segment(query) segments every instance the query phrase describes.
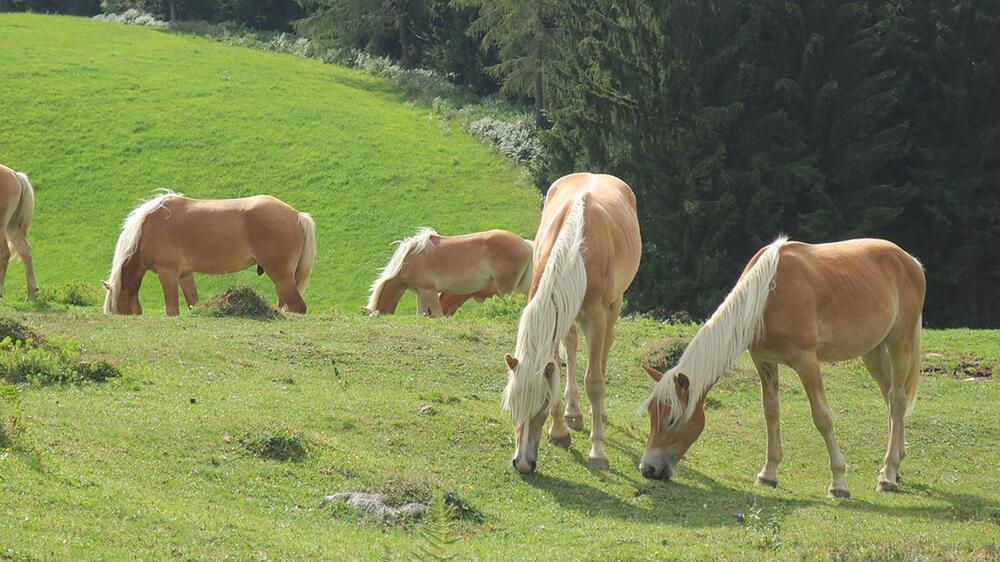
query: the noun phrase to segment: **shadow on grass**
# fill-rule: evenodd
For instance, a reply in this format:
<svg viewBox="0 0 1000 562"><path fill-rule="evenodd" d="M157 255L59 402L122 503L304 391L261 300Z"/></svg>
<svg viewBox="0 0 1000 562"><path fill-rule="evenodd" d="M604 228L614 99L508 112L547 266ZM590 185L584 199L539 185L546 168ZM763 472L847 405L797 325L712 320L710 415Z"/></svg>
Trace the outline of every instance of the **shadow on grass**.
<svg viewBox="0 0 1000 562"><path fill-rule="evenodd" d="M752 499L765 512L782 518L802 507L824 506L833 509L882 514L890 516L945 521L959 520L993 522L1000 521L1000 502L982 497L937 489L918 482L905 484L899 494L924 497L936 501L939 505L892 506L857 497L845 500L809 497L791 498L774 497L761 488L734 487L708 476L689 464L681 463L675 479L669 482L649 481L642 477L633 465L613 466L609 471L590 471L591 479L580 482L542 473L524 479L525 483L542 490L563 508L586 513L598 513L603 516L646 523L664 523L686 527L741 527L734 514L745 510ZM617 427L617 438L605 441L608 447L622 452L627 458L638 459L641 455L642 440L626 427ZM576 463L586 467L588 460L585 454L573 448L570 453ZM615 492L623 487L632 488L633 502Z"/></svg>

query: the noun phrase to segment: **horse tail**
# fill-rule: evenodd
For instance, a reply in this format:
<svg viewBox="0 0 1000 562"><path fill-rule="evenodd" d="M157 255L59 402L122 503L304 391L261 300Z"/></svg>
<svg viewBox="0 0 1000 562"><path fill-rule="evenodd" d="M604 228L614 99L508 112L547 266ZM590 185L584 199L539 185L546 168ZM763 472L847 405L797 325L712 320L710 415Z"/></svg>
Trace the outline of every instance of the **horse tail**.
<svg viewBox="0 0 1000 562"><path fill-rule="evenodd" d="M431 237L438 235L433 228L421 227L415 235L398 242L399 246L370 289L370 296L369 301L365 308L371 313L377 312L381 294L387 282L399 275L406 257L412 252L422 252L431 246Z"/></svg>
<svg viewBox="0 0 1000 562"><path fill-rule="evenodd" d="M297 289L300 295L304 292L308 285L313 266L317 253L317 244L315 232L315 223L311 216L307 213L298 213L298 222L303 231L305 238L297 266L295 272L295 277Z"/></svg>
<svg viewBox="0 0 1000 562"><path fill-rule="evenodd" d="M10 251L20 256L21 245L26 243L26 238L32 224L35 204L34 189L27 176L19 171L14 173L21 187L21 192L18 205L5 228L8 238Z"/></svg>
<svg viewBox="0 0 1000 562"><path fill-rule="evenodd" d="M920 368L922 353L921 347L922 341L922 315L917 319L913 340L911 346L911 364L910 369L904 384L904 388L906 403L905 415L909 415L913 409L916 401L917 388L920 377Z"/></svg>
<svg viewBox="0 0 1000 562"><path fill-rule="evenodd" d="M124 222L116 244L110 273L105 283L107 291L104 307L104 314L118 314L117 304L121 289L121 281L122 271L126 263L138 250L144 224L147 216L159 209L168 198L175 197L182 197L183 195L163 188L157 195L142 202L129 213Z"/></svg>

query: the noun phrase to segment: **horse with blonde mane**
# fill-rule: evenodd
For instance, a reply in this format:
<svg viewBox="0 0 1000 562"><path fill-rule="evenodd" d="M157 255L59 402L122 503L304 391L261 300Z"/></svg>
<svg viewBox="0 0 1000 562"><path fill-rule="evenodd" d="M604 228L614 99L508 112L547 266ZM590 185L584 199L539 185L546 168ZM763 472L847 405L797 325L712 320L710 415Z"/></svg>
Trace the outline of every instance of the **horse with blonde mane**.
<svg viewBox="0 0 1000 562"><path fill-rule="evenodd" d="M182 287L189 306L198 300L192 273L223 274L237 272L257 264L259 274L266 274L273 282L277 293L279 309L305 314L306 305L301 295L307 286L317 251L314 220L306 213L301 213L274 197L263 195L236 199L214 200L191 199L166 190L137 206L126 218L116 245L111 272L105 284L107 291L104 308L105 314L142 314L138 293L145 271L156 271L162 288L167 316L179 314L178 285Z"/></svg>
<svg viewBox="0 0 1000 562"><path fill-rule="evenodd" d="M8 265L13 254L23 261L26 277L28 299L33 299L37 288L33 265L31 247L26 237L32 224L34 209L34 190L27 176L20 172L16 172L0 164L0 298L3 294Z"/></svg>
<svg viewBox="0 0 1000 562"><path fill-rule="evenodd" d="M448 310L452 314L469 298L483 299L496 294L502 295L513 292L527 293L531 277L533 244L512 233L500 229L457 236L440 236L432 228L421 228L415 235L400 242L398 248L372 287L366 308L372 316L394 313L400 299L408 289L417 294L417 313L437 317L445 315L441 299L442 294L448 295Z"/></svg>
<svg viewBox="0 0 1000 562"><path fill-rule="evenodd" d="M547 416L553 417L548 439L555 445L568 448L571 441L568 421L580 416L574 368L569 364L566 397L568 408L566 412L559 396L560 382L558 351L560 340L570 353L576 346L574 323L579 324L587 339L588 355L585 384L592 411L590 466L596 469L608 469L610 464L605 449L605 378L608 354L614 339L614 328L622 307L623 295L635 276L641 256L641 243L635 196L624 182L610 175L579 173L559 178L548 190L536 238L535 261L528 302L520 318L514 354L504 356L509 378L503 394L503 408L511 414L516 446L512 463L517 471L526 474L535 471L541 432Z"/></svg>
<svg viewBox="0 0 1000 562"><path fill-rule="evenodd" d="M812 245L779 239L757 252L728 296L691 341L675 367L663 374L644 366L657 385L644 405L650 418L651 431L638 469L648 479L669 479L687 449L700 435L705 425L704 404L706 393L748 348L761 382L762 401L767 429L767 461L757 478L757 484L777 487L777 466L782 458L779 417L778 364L787 365L797 373L809 398L813 420L827 447L832 475L829 496L841 498L851 495L846 484L846 463L835 439L819 364L862 357L864 365L878 384L889 411L889 437L884 463L876 483L879 491L896 491L899 480L899 465L905 454L904 417L914 406L920 373L922 310L926 287L921 263L891 242L874 239L859 239L835 243Z"/></svg>

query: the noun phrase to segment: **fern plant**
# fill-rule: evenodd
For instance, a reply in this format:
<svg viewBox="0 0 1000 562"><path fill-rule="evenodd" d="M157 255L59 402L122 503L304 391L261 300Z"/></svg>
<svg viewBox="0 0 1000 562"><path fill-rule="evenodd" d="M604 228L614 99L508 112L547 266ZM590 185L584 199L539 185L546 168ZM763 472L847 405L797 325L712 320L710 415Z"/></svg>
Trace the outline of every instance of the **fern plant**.
<svg viewBox="0 0 1000 562"><path fill-rule="evenodd" d="M416 543L414 548L410 550L411 560L422 562L427 561L439 562L454 559L456 555L451 552L453 546L459 539L454 518L454 508L446 504L443 494L439 493L435 494L432 502L425 514L423 523L417 532Z"/></svg>

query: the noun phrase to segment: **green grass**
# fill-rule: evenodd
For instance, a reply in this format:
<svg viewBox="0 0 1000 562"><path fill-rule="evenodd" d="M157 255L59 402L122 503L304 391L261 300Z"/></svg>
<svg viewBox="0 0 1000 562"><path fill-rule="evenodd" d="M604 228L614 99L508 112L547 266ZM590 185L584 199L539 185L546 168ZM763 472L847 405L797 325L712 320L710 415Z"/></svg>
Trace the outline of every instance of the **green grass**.
<svg viewBox="0 0 1000 562"><path fill-rule="evenodd" d="M408 103L383 82L354 71L290 56L230 47L203 38L76 18L0 13L0 156L2 163L29 174L38 191L36 221L30 237L40 286L80 280L96 286L107 275L119 226L130 208L157 188L168 187L196 198L221 198L270 193L315 216L320 251L306 299L311 311L354 310L364 305L368 287L392 251L391 242L412 234L418 226L429 225L448 235L502 227L530 238L536 225L540 198L526 173L458 128L433 118L429 109ZM249 282L271 298L274 289L251 269L233 276L197 278L205 297L237 279ZM148 275L141 296L145 310L162 315L162 297L155 276ZM24 280L20 265L13 265L8 278L9 295L24 297Z"/></svg>
<svg viewBox="0 0 1000 562"><path fill-rule="evenodd" d="M661 337L690 335L693 329L639 320L622 321L609 366L610 473L587 469L588 438L578 433L569 452L542 443L539 473L523 478L511 469L512 435L498 398L505 381L501 355L513 347L515 319L430 319L402 316L369 319L353 314L301 317L275 322L206 318L109 318L92 311L16 314L41 334L77 338L90 357L115 361L126 375L109 383L20 389L23 430L0 467L0 555L16 559L374 559L384 552L403 553L415 545L418 528L377 523L321 503L324 496L338 491L375 490L404 500L438 491L457 497L478 515L459 521L458 558L505 559L838 558L996 558L1000 547L1000 475L996 472L999 387L996 380L968 381L942 375L922 378L917 407L908 421L909 456L902 465L903 491L892 495L873 491L885 444L887 414L876 386L857 360L825 369L837 437L847 458L853 499L828 500L828 459L797 378L782 370L782 404L785 453L778 490L756 487L752 482L764 459L765 433L756 380L747 358L712 391L708 427L670 483L646 482L635 469L648 428L636 409L651 385L638 366L642 346ZM952 330L926 332L925 351L943 354L924 363L944 365L971 354L995 372L1000 364L1000 332ZM777 531L764 524L745 529L732 514L749 511L754 501L764 521L775 518ZM295 452L290 461L271 460L269 449Z"/></svg>

